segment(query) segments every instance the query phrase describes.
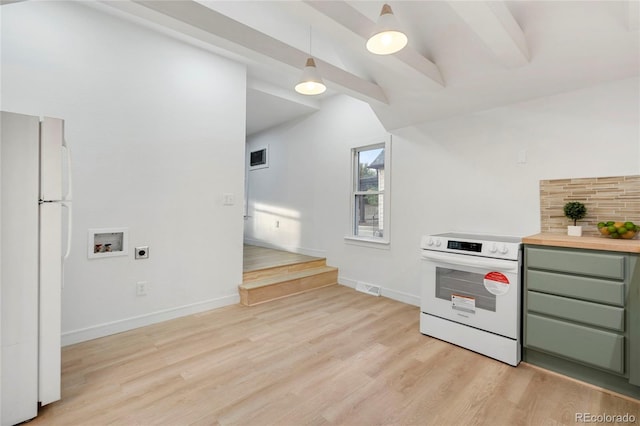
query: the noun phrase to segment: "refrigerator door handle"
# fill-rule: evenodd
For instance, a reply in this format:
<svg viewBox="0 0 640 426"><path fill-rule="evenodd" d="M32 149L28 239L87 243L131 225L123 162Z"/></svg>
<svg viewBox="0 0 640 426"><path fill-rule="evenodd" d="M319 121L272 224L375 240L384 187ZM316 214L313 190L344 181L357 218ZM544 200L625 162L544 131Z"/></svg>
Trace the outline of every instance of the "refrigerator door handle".
<svg viewBox="0 0 640 426"><path fill-rule="evenodd" d="M67 209L68 213L67 218L67 242L66 251L62 258L64 262L67 260L70 254L71 249L72 231L72 202L62 201L60 204Z"/></svg>
<svg viewBox="0 0 640 426"><path fill-rule="evenodd" d="M63 138L62 145L65 149L67 164L67 192L62 198L63 201L68 201L72 200L72 167L71 152L66 139ZM72 210L69 206L69 212Z"/></svg>

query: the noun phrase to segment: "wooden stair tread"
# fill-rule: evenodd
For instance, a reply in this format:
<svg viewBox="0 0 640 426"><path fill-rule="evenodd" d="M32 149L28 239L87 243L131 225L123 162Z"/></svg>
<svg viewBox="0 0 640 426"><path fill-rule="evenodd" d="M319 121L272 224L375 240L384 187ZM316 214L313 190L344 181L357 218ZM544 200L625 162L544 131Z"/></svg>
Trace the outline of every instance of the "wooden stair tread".
<svg viewBox="0 0 640 426"><path fill-rule="evenodd" d="M326 259L253 246L247 246L245 256L247 261L243 273L243 281L238 287L240 298L240 303L246 306L252 306L332 285L336 285L338 280L338 268L326 266Z"/></svg>
<svg viewBox="0 0 640 426"><path fill-rule="evenodd" d="M330 272L337 271L337 268L329 266L324 266L292 272L285 273L260 279L245 282L238 287L244 290L249 290L281 283L289 281L303 278Z"/></svg>

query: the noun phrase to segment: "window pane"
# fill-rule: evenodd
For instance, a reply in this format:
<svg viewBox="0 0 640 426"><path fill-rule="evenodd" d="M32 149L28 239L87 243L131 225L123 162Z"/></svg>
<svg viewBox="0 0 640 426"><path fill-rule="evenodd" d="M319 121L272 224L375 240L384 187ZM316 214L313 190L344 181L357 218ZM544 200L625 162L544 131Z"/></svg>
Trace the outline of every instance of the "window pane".
<svg viewBox="0 0 640 426"><path fill-rule="evenodd" d="M354 235L365 237L383 237L383 195L379 194L371 194L367 195L355 195L355 214Z"/></svg>
<svg viewBox="0 0 640 426"><path fill-rule="evenodd" d="M384 148L375 148L373 149L358 151L358 175L357 190L362 191L373 190L375 191L384 189Z"/></svg>

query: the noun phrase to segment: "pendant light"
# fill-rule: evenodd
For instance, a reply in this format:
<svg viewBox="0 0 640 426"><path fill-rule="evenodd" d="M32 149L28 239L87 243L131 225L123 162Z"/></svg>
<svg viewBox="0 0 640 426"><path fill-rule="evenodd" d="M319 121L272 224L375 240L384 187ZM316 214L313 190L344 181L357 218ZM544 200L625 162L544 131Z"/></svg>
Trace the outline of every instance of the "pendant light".
<svg viewBox="0 0 640 426"><path fill-rule="evenodd" d="M373 35L369 38L366 44L366 48L372 53L380 55L386 55L395 53L407 46L408 38L403 32L399 30L399 26L391 8L388 4L384 4L377 22L375 28Z"/></svg>
<svg viewBox="0 0 640 426"><path fill-rule="evenodd" d="M295 87L296 92L305 95L317 95L325 92L326 88L318 71L314 60L311 54L311 28L310 30L309 57L306 61L302 76L299 82Z"/></svg>

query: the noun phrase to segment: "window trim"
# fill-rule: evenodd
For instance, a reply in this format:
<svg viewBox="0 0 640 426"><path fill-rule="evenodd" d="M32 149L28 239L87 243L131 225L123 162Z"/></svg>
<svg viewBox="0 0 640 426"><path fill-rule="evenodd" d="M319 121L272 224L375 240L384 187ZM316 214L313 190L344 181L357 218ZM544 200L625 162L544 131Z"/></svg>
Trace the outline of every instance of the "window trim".
<svg viewBox="0 0 640 426"><path fill-rule="evenodd" d="M349 200L349 207L348 232L344 237L345 243L378 248L389 248L390 243L391 203L391 158L392 136L389 134L351 148L351 160ZM363 192L357 190L359 169L358 158L358 152L376 148L378 147L384 148L384 189L380 192L383 196L383 228L384 232L382 237L361 236L355 235L355 221L356 209L355 196Z"/></svg>

